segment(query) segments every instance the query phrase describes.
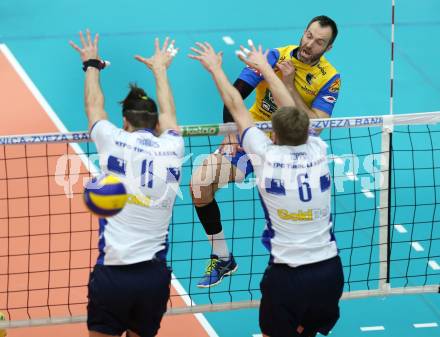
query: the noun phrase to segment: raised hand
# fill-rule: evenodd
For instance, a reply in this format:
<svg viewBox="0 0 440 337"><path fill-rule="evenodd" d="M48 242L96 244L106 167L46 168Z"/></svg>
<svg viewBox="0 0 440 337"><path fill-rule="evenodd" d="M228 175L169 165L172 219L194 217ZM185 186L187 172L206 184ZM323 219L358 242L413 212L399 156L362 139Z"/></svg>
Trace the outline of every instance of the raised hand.
<svg viewBox="0 0 440 337"><path fill-rule="evenodd" d="M245 64L261 73L266 69L271 67L267 60L267 57L269 50L267 50L263 53L262 45L258 45L258 50L250 39L248 43L251 50L248 49L243 46L240 46L241 52L238 52L237 55L241 61L243 61Z"/></svg>
<svg viewBox="0 0 440 337"><path fill-rule="evenodd" d="M82 48L80 47L72 41L69 41L69 43L80 55L82 61L84 62L90 59L100 59L98 55L98 47L99 35L96 33L92 42L90 30L88 28L86 31L86 39L81 31L79 32L79 36Z"/></svg>
<svg viewBox="0 0 440 337"><path fill-rule="evenodd" d="M281 62L276 65L277 69L281 72L282 76L282 80L287 86L293 85L296 73L296 69L294 65L291 60L287 60Z"/></svg>
<svg viewBox="0 0 440 337"><path fill-rule="evenodd" d="M179 49L174 47L175 40L172 40L170 44L167 36L161 49L160 44L159 38L156 38L154 43L155 47L155 52L151 57L147 58L143 57L139 55L135 55L135 59L146 65L149 69L154 70L163 67L168 68L170 65L174 57L177 53Z"/></svg>
<svg viewBox="0 0 440 337"><path fill-rule="evenodd" d="M198 48L192 47L191 49L195 54L187 55L191 58L199 61L205 68L207 70L212 73L214 70L221 69L223 52L216 52L211 45L207 42L204 43L196 42Z"/></svg>

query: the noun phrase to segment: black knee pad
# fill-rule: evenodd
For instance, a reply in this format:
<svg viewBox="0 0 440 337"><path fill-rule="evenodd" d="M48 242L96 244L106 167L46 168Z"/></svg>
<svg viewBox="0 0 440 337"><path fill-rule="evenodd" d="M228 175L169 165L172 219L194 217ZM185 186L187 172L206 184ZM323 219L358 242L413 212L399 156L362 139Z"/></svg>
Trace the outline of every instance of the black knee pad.
<svg viewBox="0 0 440 337"><path fill-rule="evenodd" d="M220 233L222 230L221 220L220 215L220 211L217 203L214 198L213 201L205 206L199 207L196 206L195 208L200 221L204 228L207 235L214 235Z"/></svg>

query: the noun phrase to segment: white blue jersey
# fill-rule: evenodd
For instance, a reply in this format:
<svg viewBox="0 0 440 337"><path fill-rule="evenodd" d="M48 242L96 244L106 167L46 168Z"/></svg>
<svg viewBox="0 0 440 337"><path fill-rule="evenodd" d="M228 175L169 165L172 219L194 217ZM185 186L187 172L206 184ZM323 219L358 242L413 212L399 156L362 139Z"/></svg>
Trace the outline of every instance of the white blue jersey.
<svg viewBox="0 0 440 337"><path fill-rule="evenodd" d="M128 202L121 212L114 216L106 219L100 219L99 238L99 251L98 264L113 265L123 265L132 264L157 258L165 259L168 246L168 229L176 196L179 186L182 159L184 155L184 142L180 134L173 130L167 130L157 137L150 130L141 130L134 132L127 132L115 126L107 120L100 120L92 127L91 136L96 145L99 156L101 170L106 173L110 173L121 178L129 195Z"/></svg>
<svg viewBox="0 0 440 337"><path fill-rule="evenodd" d="M263 233L262 242L271 253L271 262L286 264L292 267L313 263L329 259L338 254L336 243L332 231L330 200L331 200L331 183L326 153L327 146L319 137L309 136L307 143L299 146L282 146L274 145L270 139L260 130L256 127L252 127L245 130L242 136L242 145L252 162L257 180L266 220L266 227Z"/></svg>

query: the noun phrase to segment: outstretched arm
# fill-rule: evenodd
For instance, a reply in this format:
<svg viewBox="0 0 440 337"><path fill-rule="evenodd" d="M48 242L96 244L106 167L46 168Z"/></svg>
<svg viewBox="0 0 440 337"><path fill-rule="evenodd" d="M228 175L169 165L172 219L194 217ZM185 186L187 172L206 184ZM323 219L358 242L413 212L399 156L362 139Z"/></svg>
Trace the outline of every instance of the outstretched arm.
<svg viewBox="0 0 440 337"><path fill-rule="evenodd" d="M171 63L175 54L179 50L174 48L174 40L169 44L169 38L166 39L161 49L160 46L159 39L155 38L155 53L149 58L145 58L136 54L135 59L145 64L152 72L155 78L156 82L157 99L158 99L160 113L159 116L159 125L162 132L165 130L170 129L178 130L175 105L173 96L167 74L167 70Z"/></svg>
<svg viewBox="0 0 440 337"><path fill-rule="evenodd" d="M245 64L261 73L268 84L271 92L275 100L275 102L279 107L288 106L297 106L286 87L282 81L275 73L271 65L268 63L267 58L268 51L263 53L261 44L257 50L252 42L250 40L249 45L251 51L241 46L242 52L237 55Z"/></svg>
<svg viewBox="0 0 440 337"><path fill-rule="evenodd" d="M231 84L222 68L222 52L216 53L212 46L208 43L197 43L196 44L198 48L190 48L196 55L189 55L189 57L199 61L212 76L219 92L225 105L229 110L238 128L239 134L241 135L245 129L254 125L250 112L248 111L238 90Z"/></svg>
<svg viewBox="0 0 440 337"><path fill-rule="evenodd" d="M100 70L94 67L89 66L86 71L84 92L85 98L85 107L90 129L98 120L107 119L107 115L104 109L104 98L100 84ZM98 53L98 43L99 37L96 33L92 43L90 31L87 28L86 33L86 40L81 31L79 35L82 47L77 46L73 41L69 41L69 43L80 55L82 61L85 62L89 60L100 60Z"/></svg>

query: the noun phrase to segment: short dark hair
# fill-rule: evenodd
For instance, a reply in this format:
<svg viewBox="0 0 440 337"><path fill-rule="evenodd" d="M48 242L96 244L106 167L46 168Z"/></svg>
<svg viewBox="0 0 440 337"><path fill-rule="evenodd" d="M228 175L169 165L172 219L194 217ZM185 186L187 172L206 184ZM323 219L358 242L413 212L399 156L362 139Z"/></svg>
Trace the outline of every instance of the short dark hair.
<svg viewBox="0 0 440 337"><path fill-rule="evenodd" d="M319 22L320 26L323 27L330 27L332 30L332 36L329 42L329 45L333 44L338 34L338 29L336 24L334 20L333 21L330 17L323 15L322 15L314 17L308 24L307 26L307 30L313 22Z"/></svg>
<svg viewBox="0 0 440 337"><path fill-rule="evenodd" d="M129 83L130 90L124 100L119 103L122 105L122 111L123 115L130 124L135 128L145 128L154 129L158 121L158 112L156 104L153 99L150 98L143 89L139 87L133 83Z"/></svg>
<svg viewBox="0 0 440 337"><path fill-rule="evenodd" d="M310 121L307 113L295 107L281 107L272 114L272 126L273 130L276 134L278 142L278 145L283 145L296 146L305 144L308 138L308 133Z"/></svg>

